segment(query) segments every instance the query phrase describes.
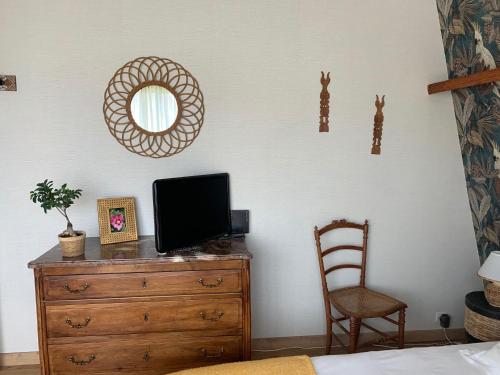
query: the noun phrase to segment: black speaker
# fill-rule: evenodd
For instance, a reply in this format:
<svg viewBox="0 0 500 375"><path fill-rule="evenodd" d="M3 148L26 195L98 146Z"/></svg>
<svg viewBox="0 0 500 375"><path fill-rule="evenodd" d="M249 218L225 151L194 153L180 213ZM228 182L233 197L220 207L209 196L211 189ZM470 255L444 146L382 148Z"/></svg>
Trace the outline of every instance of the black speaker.
<svg viewBox="0 0 500 375"><path fill-rule="evenodd" d="M239 235L249 233L249 210L231 210L231 219L232 235Z"/></svg>

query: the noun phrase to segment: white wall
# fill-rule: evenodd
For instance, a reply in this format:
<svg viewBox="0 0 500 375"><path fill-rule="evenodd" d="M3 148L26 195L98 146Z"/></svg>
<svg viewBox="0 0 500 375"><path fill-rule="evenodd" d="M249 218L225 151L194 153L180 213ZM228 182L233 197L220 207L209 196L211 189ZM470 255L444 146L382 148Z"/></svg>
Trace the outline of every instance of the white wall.
<svg viewBox="0 0 500 375"><path fill-rule="evenodd" d="M385 0L194 1L0 0L0 71L18 75L18 93L0 93L0 211L0 322L0 352L36 351L36 324L32 273L25 264L55 244L64 223L55 211L46 215L28 199L28 191L44 177L84 189L84 196L70 212L76 227L97 235L96 198L129 195L137 197L140 233L153 234L151 182L158 178L224 171L230 172L233 208L250 208L252 221L248 244L255 256L252 266L253 332L256 337L320 334L324 331L322 297L312 232L313 225L324 225L332 218L371 219L368 283L408 302L408 329L436 329L435 311L451 312L455 326L462 326L464 294L480 286L475 276L478 262L450 94L427 96L425 84L447 77L435 1ZM114 71L132 58L155 54L181 62L198 79L206 99L206 122L196 143L176 157L156 160L136 156L119 145L109 133L102 116L103 92ZM332 71L331 133L318 134L320 70ZM381 156L370 155L374 109L374 94L388 94Z"/></svg>

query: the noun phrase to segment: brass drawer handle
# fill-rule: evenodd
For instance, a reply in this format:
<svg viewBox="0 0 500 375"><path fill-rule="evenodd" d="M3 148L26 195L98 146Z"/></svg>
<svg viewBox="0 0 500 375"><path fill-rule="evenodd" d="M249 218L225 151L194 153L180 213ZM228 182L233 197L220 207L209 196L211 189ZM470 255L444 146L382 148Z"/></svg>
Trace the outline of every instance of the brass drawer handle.
<svg viewBox="0 0 500 375"><path fill-rule="evenodd" d="M89 317L87 317L84 323L73 324L72 319L71 321L68 317L64 322L72 328L80 329L88 326L91 320L91 318Z"/></svg>
<svg viewBox="0 0 500 375"><path fill-rule="evenodd" d="M78 366L82 366L90 364L90 363L96 359L96 357L93 353L92 355L90 355L88 360L77 360L74 356L70 356L68 359L70 362Z"/></svg>
<svg viewBox="0 0 500 375"><path fill-rule="evenodd" d="M64 284L64 289L71 293L76 294L82 293L91 286L87 283L85 283L81 285L78 289L72 289L67 283Z"/></svg>
<svg viewBox="0 0 500 375"><path fill-rule="evenodd" d="M217 352L218 353L213 354L209 354L206 348L202 348L201 350L205 358L221 358L224 352L224 348L222 347L220 347Z"/></svg>
<svg viewBox="0 0 500 375"><path fill-rule="evenodd" d="M219 311L216 315L215 317L207 317L206 313L204 312L200 312L200 314L199 314L202 319L207 321L211 321L213 322L221 320L221 319L225 312Z"/></svg>
<svg viewBox="0 0 500 375"><path fill-rule="evenodd" d="M205 282L203 278L199 278L198 281L201 285L207 288L213 288L217 287L221 285L223 281L223 279L224 278L220 277L216 279L216 284L212 284L206 283Z"/></svg>

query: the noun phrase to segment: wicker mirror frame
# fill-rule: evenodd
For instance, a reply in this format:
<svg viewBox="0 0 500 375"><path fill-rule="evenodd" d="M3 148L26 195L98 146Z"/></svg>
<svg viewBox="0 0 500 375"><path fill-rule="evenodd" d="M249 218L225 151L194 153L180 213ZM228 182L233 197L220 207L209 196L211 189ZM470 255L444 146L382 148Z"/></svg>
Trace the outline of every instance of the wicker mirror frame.
<svg viewBox="0 0 500 375"><path fill-rule="evenodd" d="M105 120L111 133L117 140L121 144L130 151L140 155L155 158L169 157L179 153L192 144L198 135L203 124L205 110L203 96L196 79L181 65L171 60L157 57L141 57L129 62L116 71L111 79L105 92L103 110ZM171 126L162 132L151 132L138 125L132 115L131 104L134 95L143 88L152 85L161 86L173 94L176 99L178 108L177 118Z"/></svg>

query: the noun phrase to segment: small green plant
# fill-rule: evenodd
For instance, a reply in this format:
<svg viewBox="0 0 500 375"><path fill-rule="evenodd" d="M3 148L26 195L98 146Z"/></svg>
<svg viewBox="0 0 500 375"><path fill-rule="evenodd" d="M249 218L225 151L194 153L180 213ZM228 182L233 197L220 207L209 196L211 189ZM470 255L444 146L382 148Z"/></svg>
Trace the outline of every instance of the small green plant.
<svg viewBox="0 0 500 375"><path fill-rule="evenodd" d="M80 235L75 232L67 214L67 210L74 202L74 200L79 198L82 193L82 189L69 189L65 183L59 188L53 188L53 181L46 180L36 185L36 189L30 192L30 199L35 203L39 203L45 213L55 207L61 215L63 215L67 222L67 229L60 234L61 237L74 237Z"/></svg>

